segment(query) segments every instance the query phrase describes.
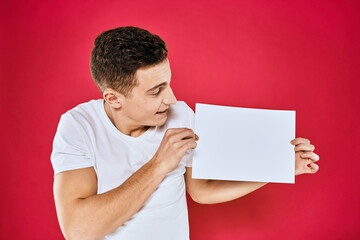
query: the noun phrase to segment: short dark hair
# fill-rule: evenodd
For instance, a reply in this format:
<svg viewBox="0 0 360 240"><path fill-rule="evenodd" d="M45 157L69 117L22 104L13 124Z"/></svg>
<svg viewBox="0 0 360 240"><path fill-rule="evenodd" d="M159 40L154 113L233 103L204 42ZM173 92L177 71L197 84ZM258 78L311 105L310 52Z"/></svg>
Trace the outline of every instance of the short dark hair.
<svg viewBox="0 0 360 240"><path fill-rule="evenodd" d="M127 97L131 96L132 89L139 84L135 77L136 71L141 68L155 65L164 61L167 57L168 52L166 43L157 35L151 33L147 30L132 26L120 27L103 32L96 37L91 54L90 63L91 77L102 94L106 88L112 88Z"/></svg>

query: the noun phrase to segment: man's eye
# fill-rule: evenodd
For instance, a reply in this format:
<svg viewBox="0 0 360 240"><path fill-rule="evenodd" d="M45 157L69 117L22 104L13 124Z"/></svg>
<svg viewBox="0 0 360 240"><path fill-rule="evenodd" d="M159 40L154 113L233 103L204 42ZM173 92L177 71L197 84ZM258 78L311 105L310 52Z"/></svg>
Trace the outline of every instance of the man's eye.
<svg viewBox="0 0 360 240"><path fill-rule="evenodd" d="M157 93L151 94L153 95L157 95L161 92L160 88L159 91Z"/></svg>

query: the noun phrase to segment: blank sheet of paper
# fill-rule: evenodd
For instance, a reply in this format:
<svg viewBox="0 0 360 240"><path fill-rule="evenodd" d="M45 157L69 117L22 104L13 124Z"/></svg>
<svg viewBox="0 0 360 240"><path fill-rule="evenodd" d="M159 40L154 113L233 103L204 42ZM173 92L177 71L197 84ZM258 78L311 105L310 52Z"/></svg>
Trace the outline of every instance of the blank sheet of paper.
<svg viewBox="0 0 360 240"><path fill-rule="evenodd" d="M295 138L295 111L287 110L273 110L233 107L196 103L195 112L195 133L200 137L197 142L197 146L194 150L192 173L192 178L203 179L230 180L264 182L295 183L295 156L294 145L290 145L290 141Z"/></svg>

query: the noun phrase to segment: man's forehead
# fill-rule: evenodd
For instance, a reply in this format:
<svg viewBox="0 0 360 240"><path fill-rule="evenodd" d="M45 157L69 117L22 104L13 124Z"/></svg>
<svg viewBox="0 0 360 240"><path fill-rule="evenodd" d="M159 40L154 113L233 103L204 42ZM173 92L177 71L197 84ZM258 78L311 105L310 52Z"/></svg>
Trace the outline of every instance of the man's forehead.
<svg viewBox="0 0 360 240"><path fill-rule="evenodd" d="M166 64L156 65L155 66L145 69L139 69L136 73L136 77L138 81L138 88L146 92L152 90L156 89L158 87L162 86L167 83L168 83L169 79L169 75L170 73L170 78L171 80L172 73L169 64L164 63Z"/></svg>
<svg viewBox="0 0 360 240"><path fill-rule="evenodd" d="M136 71L136 74L140 76L147 76L161 73L165 71L170 70L170 65L168 60L167 59L162 62L155 65L148 66L140 68Z"/></svg>

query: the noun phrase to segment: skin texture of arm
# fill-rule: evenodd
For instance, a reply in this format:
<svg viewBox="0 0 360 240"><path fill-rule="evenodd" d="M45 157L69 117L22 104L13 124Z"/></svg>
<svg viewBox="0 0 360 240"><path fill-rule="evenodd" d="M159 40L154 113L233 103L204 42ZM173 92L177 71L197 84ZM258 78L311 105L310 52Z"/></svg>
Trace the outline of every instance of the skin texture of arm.
<svg viewBox="0 0 360 240"><path fill-rule="evenodd" d="M84 240L89 239L100 239L115 230L139 211L146 201L157 188L166 175L166 172L156 163L151 160L137 171L122 184L118 187L107 192L97 195L97 179L95 171L92 167L62 172L56 175L54 181L54 195L57 213L59 220L60 226L65 238L72 240L80 239Z"/></svg>
<svg viewBox="0 0 360 240"><path fill-rule="evenodd" d="M243 196L258 189L263 186L267 184L267 182L256 182L234 181L211 180L201 179L192 179L192 167L186 167L185 177L186 187L187 191L194 201L203 204L213 204L225 202L233 200Z"/></svg>

